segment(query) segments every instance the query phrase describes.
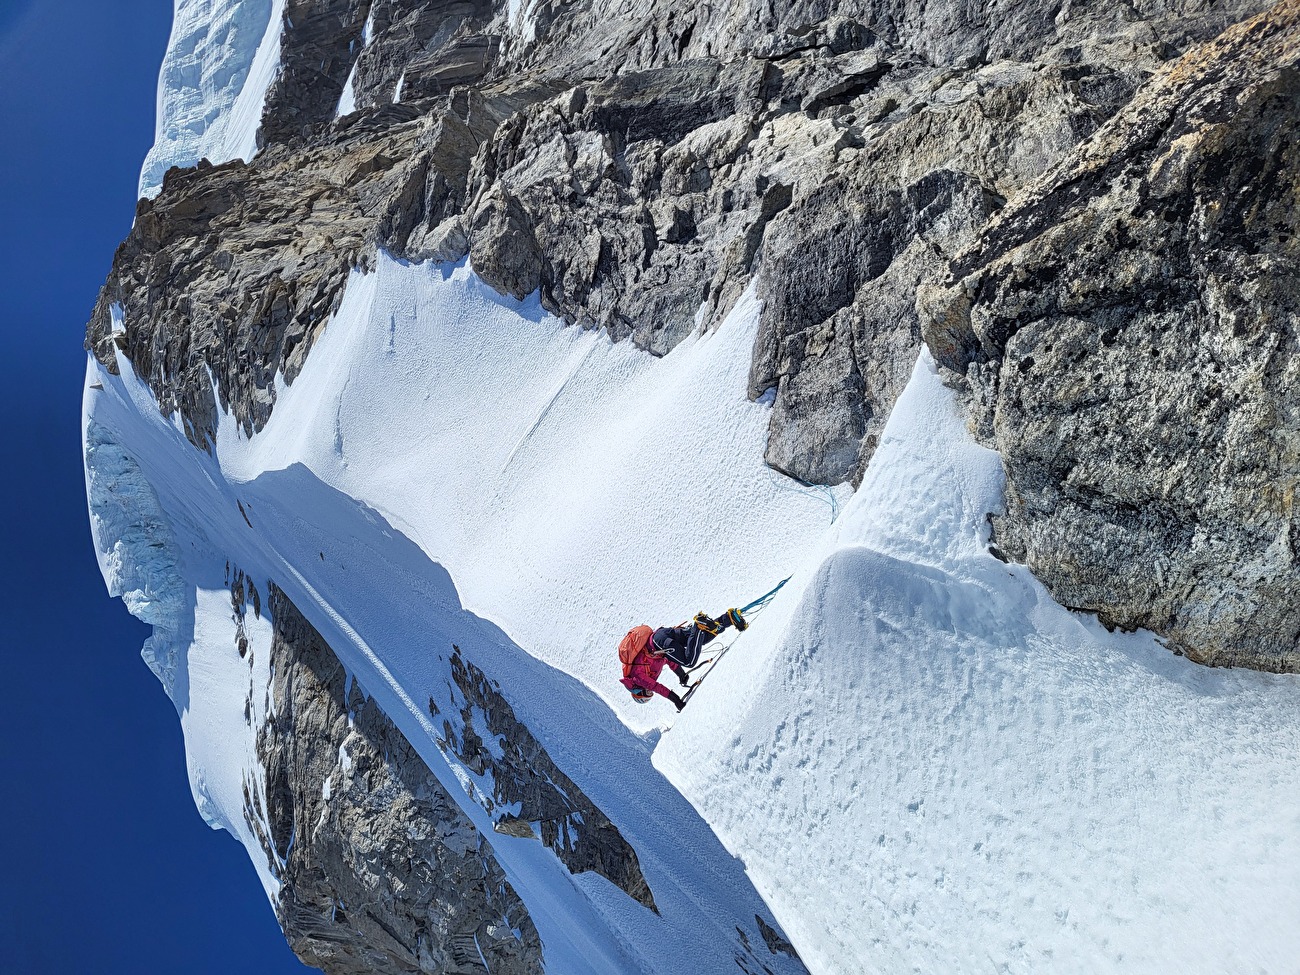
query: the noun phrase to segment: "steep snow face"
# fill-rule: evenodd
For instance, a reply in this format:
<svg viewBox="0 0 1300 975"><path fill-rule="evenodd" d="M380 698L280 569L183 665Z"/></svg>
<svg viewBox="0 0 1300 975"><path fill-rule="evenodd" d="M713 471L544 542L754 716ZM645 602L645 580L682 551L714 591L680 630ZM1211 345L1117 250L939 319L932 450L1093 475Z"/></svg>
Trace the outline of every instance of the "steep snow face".
<svg viewBox="0 0 1300 975"><path fill-rule="evenodd" d="M279 584L384 708L488 840L538 928L549 964L559 971L717 972L752 954L773 972L803 970L792 958L768 948L755 917L772 917L737 862L649 758L664 711L636 708L612 679L627 604L672 623L695 610L700 592L722 601L731 574L766 589L778 562L774 544L793 552L829 524L829 503L766 469L760 461L767 408L746 403L744 353L753 341L757 307L748 299L719 331L658 360L546 317L537 305L501 299L464 267L412 266L380 257L375 273L353 275L342 306L262 433L248 441L227 417L214 458L194 450L121 358L119 378L92 364L89 415L130 447L172 523L196 608L195 637L184 653L191 675L202 669L213 704L200 704L194 689L183 713L195 792L211 821L233 827L257 862L262 852L239 827L246 733L231 729L237 702L266 691L240 666L212 552L220 552L257 582ZM454 644L498 685L517 716L634 846L660 914L651 913L593 873L572 877L541 843L495 833L482 796L491 787L445 748L440 715L454 709L447 658ZM565 671L582 673L649 733L642 738L620 723L603 700ZM485 618L489 608L509 624L504 632ZM715 531L733 540L729 551L719 554Z"/></svg>
<svg viewBox="0 0 1300 975"><path fill-rule="evenodd" d="M257 611L238 612L232 604L232 584L247 585L247 602L256 605L253 582L232 569L225 555L212 549L204 532L173 505L166 505L140 464L119 439L121 428L95 421L95 403L104 390L100 372L92 363L87 376L83 414L86 484L91 527L101 570L110 594L121 596L131 613L154 628L141 653L178 709L185 738L187 768L196 808L213 829L224 829L242 841L249 852L269 897L279 886L242 807L245 791L265 791L254 736L270 708L270 623ZM249 812L253 815L264 817L265 801Z"/></svg>
<svg viewBox="0 0 1300 975"><path fill-rule="evenodd" d="M278 68L285 0L175 0L172 34L159 77L155 145L147 155L140 178L139 195L152 197L160 190L164 174L171 166L191 167L204 157L215 164L238 158L248 161L257 153L256 137L268 89Z"/></svg>
<svg viewBox="0 0 1300 975"><path fill-rule="evenodd" d="M986 553L986 515L1002 497L998 455L974 445L926 355L894 412L862 486L816 556L725 659L656 751L656 762L688 795L747 867L813 971L1085 972L1291 971L1300 949L1300 704L1300 680L1255 672L1205 669L1173 655L1148 634L1116 635L1056 604L1023 567L1004 565Z"/></svg>
<svg viewBox="0 0 1300 975"><path fill-rule="evenodd" d="M617 665L610 650L632 623L675 624L701 610L717 613L771 587L831 523L832 505L849 490L810 490L766 467L762 459L770 408L746 400L749 353L757 326L758 303L747 295L718 332L691 339L660 360L597 333L570 328L542 311L534 298L522 304L500 297L463 266L412 266L380 256L375 274L354 274L339 312L316 344L294 386L280 389L270 422L249 442L228 415L218 428L217 453L226 476L240 481L299 461L326 483L373 508L451 572L466 608L492 620L531 654L579 678L609 700L629 726L643 732L662 724L662 710L638 706L610 677Z"/></svg>
<svg viewBox="0 0 1300 975"><path fill-rule="evenodd" d="M90 420L130 446L171 528L199 623L185 656L221 707L185 727L214 823L235 820L245 755L200 740L229 733L220 722L254 679L206 647L230 638L220 623L218 561L184 552L224 552L257 579L281 583L483 827L563 970L721 971L717 906L752 917L751 878L814 972L1285 970L1300 949L1300 768L1300 683L1292 677L1199 668L1167 652L1148 634L1116 635L1056 605L1026 571L988 556L986 514L999 504L1003 475L996 455L973 444L928 359L921 360L857 495L807 489L762 465L768 408L744 398L758 304L748 295L718 332L694 337L658 360L488 290L465 266L413 266L380 256L373 274L357 273L293 387L279 386L271 422L250 441L225 417L212 459L192 449L139 382L91 367ZM536 843L492 834L465 770L447 762L422 702L441 693L446 645L470 647L538 739L635 844L662 912L657 920L586 874L571 882ZM635 706L617 683L616 641L634 622L664 623L745 601L793 570L795 578L731 649L680 717L662 702ZM694 924L700 941L665 955L659 945Z"/></svg>

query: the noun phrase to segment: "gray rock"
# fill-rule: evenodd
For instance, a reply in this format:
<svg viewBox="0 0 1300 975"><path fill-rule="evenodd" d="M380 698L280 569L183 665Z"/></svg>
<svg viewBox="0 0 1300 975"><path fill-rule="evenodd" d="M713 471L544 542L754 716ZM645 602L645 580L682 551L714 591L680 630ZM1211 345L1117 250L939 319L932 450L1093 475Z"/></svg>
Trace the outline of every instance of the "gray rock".
<svg viewBox="0 0 1300 975"><path fill-rule="evenodd" d="M1110 626L1151 628L1197 662L1293 672L1300 670L1299 518L1292 502L1300 467L1300 416L1293 391L1300 374L1300 219L1293 187L1300 176L1300 4L1290 0L1188 55L1152 80L1120 114L1072 153L1055 172L999 214L974 246L952 261L953 282L919 297L927 341L941 363L966 377L978 431L1004 458L1008 479L1006 515L996 522L998 544L1008 556L1026 562L1064 605L1094 611Z"/></svg>
<svg viewBox="0 0 1300 975"><path fill-rule="evenodd" d="M506 190L494 186L488 197L477 209L470 232L470 255L475 269L486 283L499 292L521 299L540 288L543 263L543 255L533 232L532 225L518 199Z"/></svg>
<svg viewBox="0 0 1300 975"><path fill-rule="evenodd" d="M354 264L366 265L377 246L414 259L470 257L485 280L516 297L538 290L545 308L663 355L696 328L716 326L756 275L769 299L755 355L750 394L776 389L768 462L796 476L827 483L859 478L920 342L908 291L940 276L943 257L969 239L992 207L1033 180L1117 108L1164 56L1219 26L1230 8L1193 3L1151 11L1148 21L1028 2L1000 11L942 6L888 11L853 3L832 15L804 0L768 8L709 8L684 14L667 4L541 6L534 11L535 39L526 46L487 0L294 0L286 10L282 70L268 95L261 153L251 166L207 168L170 176L158 201L142 205L134 232L120 251L89 330L87 346L112 367L108 306L116 302L128 312L124 350L168 410L179 409L195 444L208 446L217 415L207 376L248 433L260 429L273 408L276 372L292 382ZM355 77L357 113L331 121L348 73ZM952 183L916 212L912 195ZM816 299L792 318L786 314L805 295ZM829 260L797 268L801 253ZM367 17L374 37L361 44Z"/></svg>
<svg viewBox="0 0 1300 975"><path fill-rule="evenodd" d="M245 787L245 822L261 836L269 867L281 882L277 913L292 948L304 962L334 975L370 973L482 973L484 960L492 973L536 973L544 970L541 945L531 919L483 837L389 719L347 674L329 647L278 588L271 587L269 605L273 625L271 711L257 735L257 751L265 772L265 782L249 781ZM242 615L243 603L236 599L236 616Z"/></svg>
<svg viewBox="0 0 1300 975"><path fill-rule="evenodd" d="M450 675L461 696L460 722L454 723L443 715L443 741L474 773L490 772L493 790L492 801L499 807L514 807L517 812L498 816L494 823L495 831L528 838L538 837L572 873L595 871L643 905L657 912L653 895L641 871L636 853L610 820L554 762L491 681L477 666L464 660L459 647L452 647ZM482 716L480 724L495 741L496 750L488 747L476 730L475 713ZM430 704L434 718L440 717Z"/></svg>

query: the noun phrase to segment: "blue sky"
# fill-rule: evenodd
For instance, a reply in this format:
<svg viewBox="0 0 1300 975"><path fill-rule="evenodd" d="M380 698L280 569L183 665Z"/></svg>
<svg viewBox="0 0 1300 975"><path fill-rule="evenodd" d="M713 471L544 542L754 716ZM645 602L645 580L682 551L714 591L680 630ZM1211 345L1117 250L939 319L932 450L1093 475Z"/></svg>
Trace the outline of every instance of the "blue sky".
<svg viewBox="0 0 1300 975"><path fill-rule="evenodd" d="M3 332L3 587L7 608L0 730L0 942L5 945L5 970L26 975L81 973L307 973L287 948L247 857L235 840L204 825L190 798L177 713L137 653L148 630L105 594L91 548L80 458L80 388L84 367L83 330L117 245L131 227L139 165L153 138L156 75L170 28L172 0L0 0L0 328Z"/></svg>

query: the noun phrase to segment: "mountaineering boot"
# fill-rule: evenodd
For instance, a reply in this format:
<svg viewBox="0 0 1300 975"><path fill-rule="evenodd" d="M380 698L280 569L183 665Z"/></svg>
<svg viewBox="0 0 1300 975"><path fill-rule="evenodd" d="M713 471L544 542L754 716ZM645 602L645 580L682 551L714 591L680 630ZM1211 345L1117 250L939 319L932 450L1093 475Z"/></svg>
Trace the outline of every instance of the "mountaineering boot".
<svg viewBox="0 0 1300 975"><path fill-rule="evenodd" d="M723 629L728 625L734 626L738 632L742 632L747 629L748 624L739 610L730 607L721 618Z"/></svg>
<svg viewBox="0 0 1300 975"><path fill-rule="evenodd" d="M726 623L716 620L702 612L696 614L693 621L697 628L710 636L715 636L725 628Z"/></svg>

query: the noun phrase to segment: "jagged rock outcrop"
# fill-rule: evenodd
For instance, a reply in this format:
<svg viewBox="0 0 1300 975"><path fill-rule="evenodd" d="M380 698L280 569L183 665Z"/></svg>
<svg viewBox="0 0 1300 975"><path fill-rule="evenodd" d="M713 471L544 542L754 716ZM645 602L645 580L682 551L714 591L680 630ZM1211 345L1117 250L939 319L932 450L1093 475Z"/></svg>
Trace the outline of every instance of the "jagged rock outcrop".
<svg viewBox="0 0 1300 975"><path fill-rule="evenodd" d="M952 261L952 284L921 295L928 343L940 362L967 378L978 432L1004 457L1008 479L1006 515L996 521L997 543L1008 557L1026 562L1064 604L1096 612L1107 625L1155 630L1176 649L1203 663L1300 672L1300 515L1294 503L1300 468L1300 105L1300 3L1289 0L1183 57L1144 89L1118 116L1067 157L1054 174L1000 212L975 245Z"/></svg>
<svg viewBox="0 0 1300 975"><path fill-rule="evenodd" d="M257 752L265 780L245 782L245 820L260 840L271 872L280 882L278 914L292 948L304 961L333 975L369 972L482 972L539 972L543 961L537 932L483 835L392 721L346 670L324 640L279 588L271 585L266 601L273 628L268 696L264 709L248 701L246 717L265 711L267 723L256 730ZM450 683L459 691L459 712L447 715L430 700L430 714L443 728L437 744L475 780L491 784L492 794L469 793L493 818L496 832L541 841L572 874L595 871L652 911L656 905L633 848L599 807L556 765L488 676L453 647L448 662ZM261 616L261 594L241 570L227 566L236 646L241 658L251 653L243 622L248 612Z"/></svg>
<svg viewBox="0 0 1300 975"><path fill-rule="evenodd" d="M577 325L599 327L661 355L697 327L715 325L754 278L767 299L749 393L775 396L768 463L799 477L829 483L859 478L920 343L910 291L941 276L945 259L970 240L989 214L1108 118L1162 61L1256 7L1252 2L1160 5L1141 15L1030 2L995 11L989 6L842 4L833 13L807 2L682 10L661 3L534 4L518 15L480 0L294 0L286 9L281 73L268 95L259 156L250 164L173 175L120 251L89 330L88 347L111 365L113 303L125 310L126 334L116 340L168 409L181 409L196 445L208 444L216 421L209 371L222 399L249 431L260 429L273 405L276 371L291 381L340 292L348 269L382 246L412 259L470 257L485 281L517 297L539 289L544 306ZM259 252L247 263L216 242L242 233ZM350 84L357 112L336 120L332 112Z"/></svg>
<svg viewBox="0 0 1300 975"><path fill-rule="evenodd" d="M334 975L386 972L482 973L535 973L544 970L541 945L532 922L483 836L380 708L348 674L327 644L278 588L270 588L269 610L273 625L271 702L266 726L258 731L257 746L266 781L246 786L246 816L251 827L264 821L263 841L269 865L281 883L277 914L292 948L307 963Z"/></svg>
<svg viewBox="0 0 1300 975"><path fill-rule="evenodd" d="M157 198L140 200L134 227L117 252L112 276L99 298L86 340L102 363L115 370L114 349L123 351L138 374L150 380L164 412L180 412L191 442L206 450L216 432L217 406L212 393L214 379L223 410L231 410L248 434L263 427L273 407L276 374L291 382L340 297L349 271L395 221L389 214L412 180L423 179L420 161L409 161L425 123L410 121L355 133L305 154L281 150L263 153L254 167L239 162L170 171ZM114 306L128 323L124 331L113 333Z"/></svg>
<svg viewBox="0 0 1300 975"><path fill-rule="evenodd" d="M496 831L525 838L536 838L553 851L572 873L595 871L643 905L656 911L653 894L641 871L636 853L608 818L556 764L493 683L476 665L465 660L459 647L453 646L449 662L451 680L461 694L460 721L455 725L430 701L431 716L442 724L442 745L450 747L471 772L491 778ZM490 745L475 728L482 727L492 739Z"/></svg>

